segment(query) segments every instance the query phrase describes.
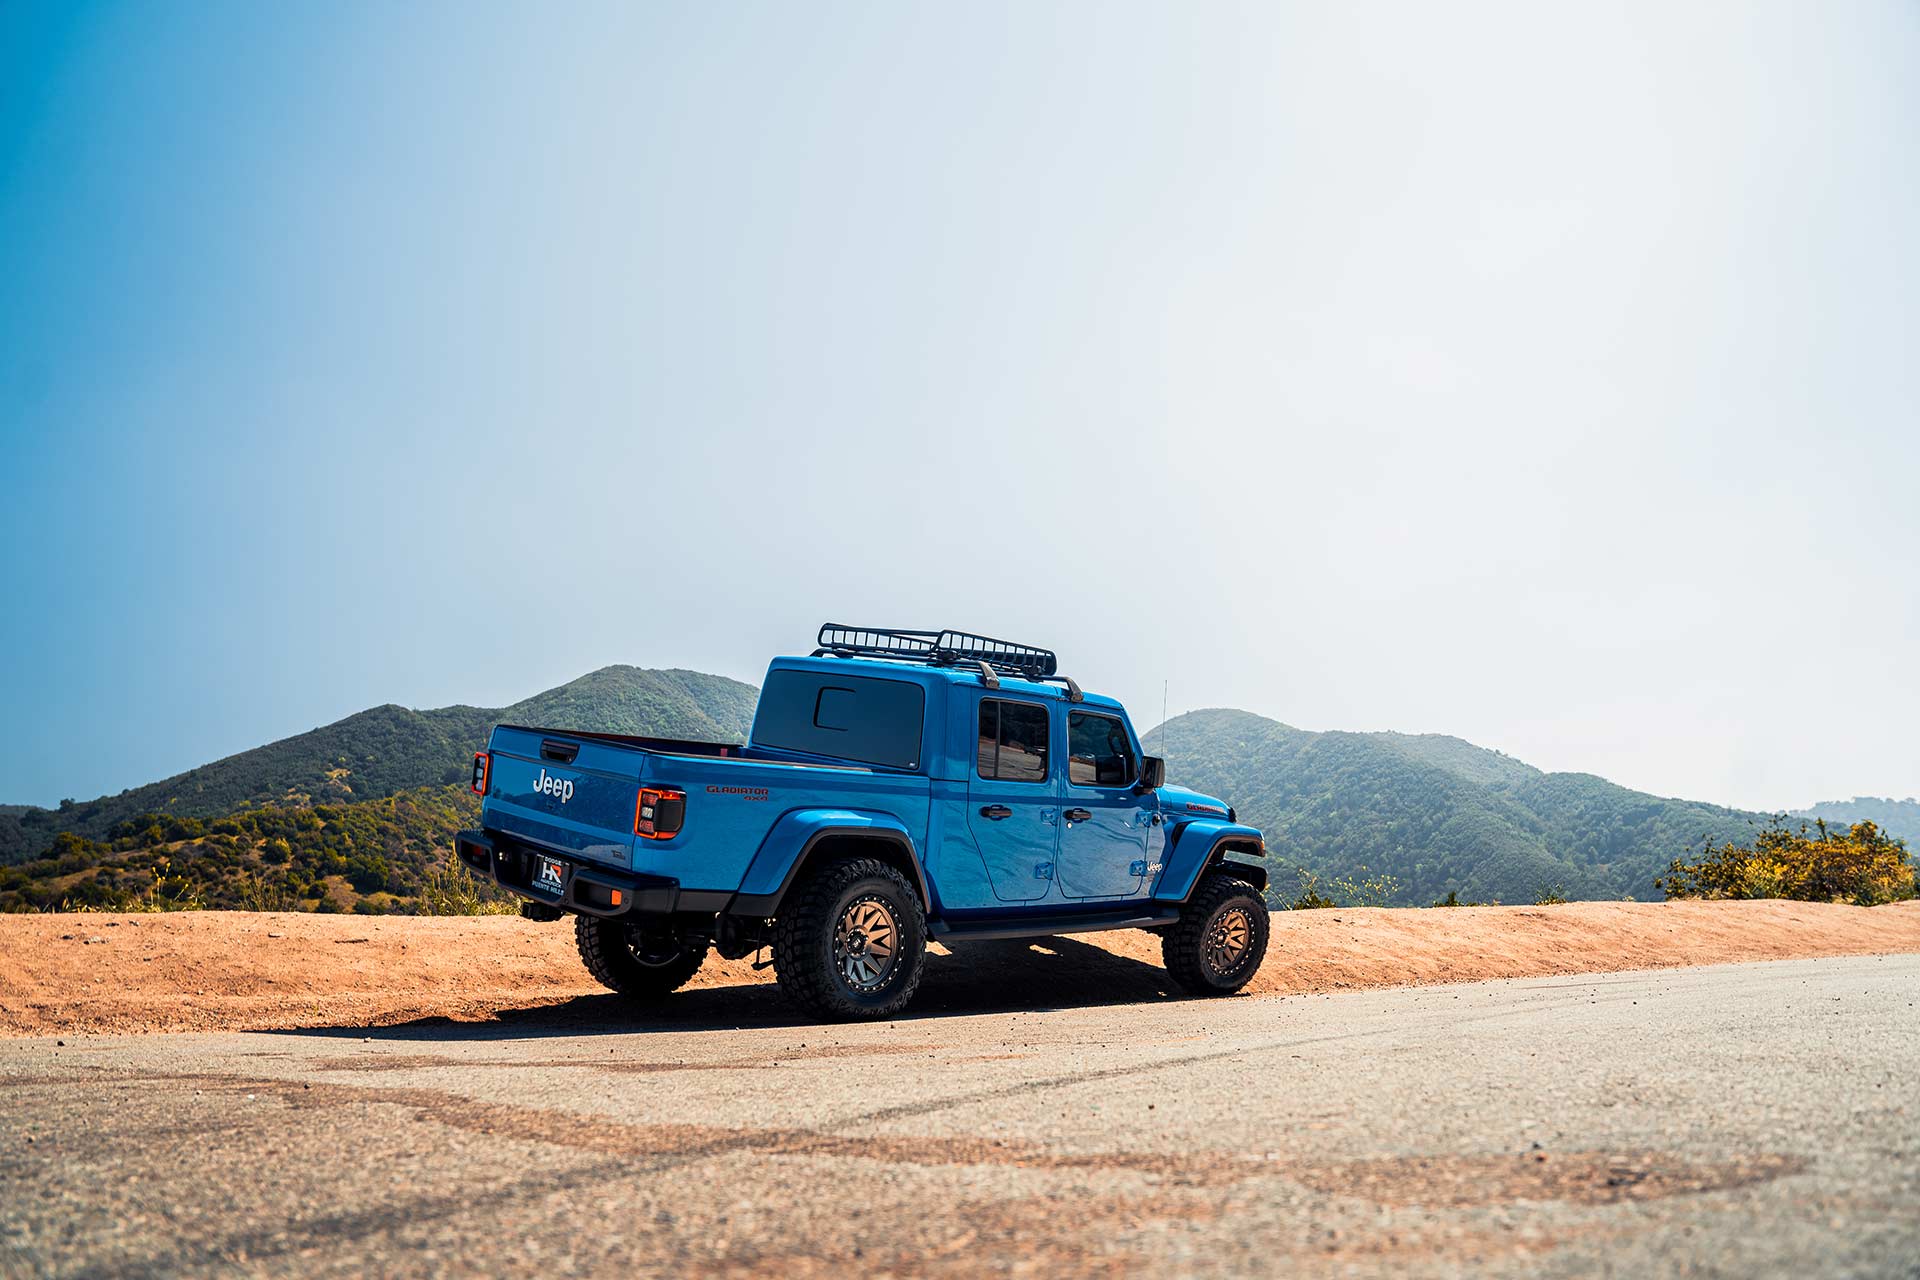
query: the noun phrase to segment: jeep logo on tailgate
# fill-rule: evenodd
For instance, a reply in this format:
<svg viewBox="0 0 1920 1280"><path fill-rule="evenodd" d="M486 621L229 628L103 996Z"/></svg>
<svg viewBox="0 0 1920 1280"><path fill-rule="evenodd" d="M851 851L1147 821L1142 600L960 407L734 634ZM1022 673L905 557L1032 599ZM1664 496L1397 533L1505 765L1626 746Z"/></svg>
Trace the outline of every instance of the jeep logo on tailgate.
<svg viewBox="0 0 1920 1280"><path fill-rule="evenodd" d="M533 786L534 793L555 796L563 804L570 800L574 792L574 782L549 776L543 767Z"/></svg>

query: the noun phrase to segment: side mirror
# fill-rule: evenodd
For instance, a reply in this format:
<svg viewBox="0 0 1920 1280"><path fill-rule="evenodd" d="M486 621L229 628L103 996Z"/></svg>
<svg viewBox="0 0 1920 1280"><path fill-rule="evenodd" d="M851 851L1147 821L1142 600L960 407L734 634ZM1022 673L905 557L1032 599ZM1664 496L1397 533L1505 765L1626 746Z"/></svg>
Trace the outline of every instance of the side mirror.
<svg viewBox="0 0 1920 1280"><path fill-rule="evenodd" d="M1148 756L1143 759L1139 778L1136 784L1136 789L1141 792L1153 791L1165 784L1165 760L1160 757Z"/></svg>

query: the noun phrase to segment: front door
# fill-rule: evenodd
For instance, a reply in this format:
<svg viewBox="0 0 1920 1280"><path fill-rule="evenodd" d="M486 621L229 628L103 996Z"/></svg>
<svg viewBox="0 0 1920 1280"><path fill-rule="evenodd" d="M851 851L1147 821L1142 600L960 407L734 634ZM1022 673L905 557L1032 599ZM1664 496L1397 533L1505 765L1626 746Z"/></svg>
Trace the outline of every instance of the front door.
<svg viewBox="0 0 1920 1280"><path fill-rule="evenodd" d="M1051 776L1050 710L1045 703L1009 698L982 698L978 712L977 761L969 784L968 819L996 897L1003 901L1027 901L1045 896L1053 879L1060 803Z"/></svg>
<svg viewBox="0 0 1920 1280"><path fill-rule="evenodd" d="M1059 850L1059 875L1062 893L1077 898L1136 896L1146 881L1149 839L1155 810L1153 796L1138 794L1133 787L1139 776L1139 761L1125 722L1116 716L1075 709L1067 714L1067 775Z"/></svg>

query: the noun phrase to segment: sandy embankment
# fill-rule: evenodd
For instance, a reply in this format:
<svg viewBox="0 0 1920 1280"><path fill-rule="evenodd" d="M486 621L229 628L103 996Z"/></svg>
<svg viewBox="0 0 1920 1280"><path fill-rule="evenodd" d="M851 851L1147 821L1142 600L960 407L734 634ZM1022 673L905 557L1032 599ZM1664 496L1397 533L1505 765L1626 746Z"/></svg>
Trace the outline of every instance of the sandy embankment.
<svg viewBox="0 0 1920 1280"><path fill-rule="evenodd" d="M196 912L159 915L0 915L0 1035L362 1026L436 1017L470 1020L606 994L587 978L574 951L571 926L531 924L516 917L438 918ZM1871 909L1789 902L1676 902L1436 909L1341 909L1275 913L1272 951L1249 991L1270 994L1822 956L1920 952L1920 902ZM1164 998L1170 990L1159 967L1158 937L1122 931L1019 944L972 944L951 957L936 950L917 1008L983 1010ZM772 974L713 957L691 985L693 989L765 984ZM748 1009L709 1000L702 1006L711 1015Z"/></svg>

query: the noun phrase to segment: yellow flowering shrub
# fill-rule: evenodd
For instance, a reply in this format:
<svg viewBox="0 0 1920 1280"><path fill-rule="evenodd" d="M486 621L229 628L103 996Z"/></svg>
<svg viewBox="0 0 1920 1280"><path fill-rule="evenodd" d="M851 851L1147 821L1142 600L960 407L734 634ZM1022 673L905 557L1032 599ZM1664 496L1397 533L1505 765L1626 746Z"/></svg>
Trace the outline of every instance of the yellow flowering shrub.
<svg viewBox="0 0 1920 1280"><path fill-rule="evenodd" d="M1823 821L1791 828L1778 816L1756 835L1750 848L1730 842L1718 847L1705 846L1697 860L1675 859L1656 885L1670 898L1776 898L1869 905L1910 898L1916 895L1915 870L1903 841L1887 836L1870 821L1850 826L1830 826Z"/></svg>

